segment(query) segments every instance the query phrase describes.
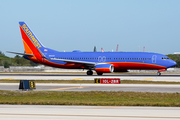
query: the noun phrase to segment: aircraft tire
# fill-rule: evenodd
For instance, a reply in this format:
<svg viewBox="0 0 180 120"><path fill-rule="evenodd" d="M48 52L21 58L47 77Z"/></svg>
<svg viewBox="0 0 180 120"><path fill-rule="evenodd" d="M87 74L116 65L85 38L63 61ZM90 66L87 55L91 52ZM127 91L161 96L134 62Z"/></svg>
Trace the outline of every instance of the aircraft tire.
<svg viewBox="0 0 180 120"><path fill-rule="evenodd" d="M97 73L97 75L103 75L103 73Z"/></svg>
<svg viewBox="0 0 180 120"><path fill-rule="evenodd" d="M93 72L89 70L88 72L87 70L87 75L93 75Z"/></svg>
<svg viewBox="0 0 180 120"><path fill-rule="evenodd" d="M156 75L161 76L161 73L159 72L156 73L158 74Z"/></svg>

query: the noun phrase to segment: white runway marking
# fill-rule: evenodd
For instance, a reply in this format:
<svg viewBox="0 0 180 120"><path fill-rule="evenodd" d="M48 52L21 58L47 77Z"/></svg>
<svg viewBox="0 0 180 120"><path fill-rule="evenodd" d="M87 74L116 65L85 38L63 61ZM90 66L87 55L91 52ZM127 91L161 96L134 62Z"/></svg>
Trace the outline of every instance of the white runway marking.
<svg viewBox="0 0 180 120"><path fill-rule="evenodd" d="M130 107L122 106L124 107L118 106L57 106L51 105L53 106L47 105L0 105L0 118L3 120L12 120L10 119L17 120L25 120L23 119L30 120L47 120L45 119L57 120L61 119L66 120L72 120L70 119L77 120L85 120L83 119L90 120L117 120L121 119L126 120L146 120L144 119L153 120L176 120L180 119L180 113L179 115L180 108L178 107Z"/></svg>

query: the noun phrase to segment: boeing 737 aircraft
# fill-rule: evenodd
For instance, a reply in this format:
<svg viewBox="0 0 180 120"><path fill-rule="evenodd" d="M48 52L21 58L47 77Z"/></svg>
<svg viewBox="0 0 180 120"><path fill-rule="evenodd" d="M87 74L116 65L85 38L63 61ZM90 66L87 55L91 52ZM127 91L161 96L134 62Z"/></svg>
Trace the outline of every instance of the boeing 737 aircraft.
<svg viewBox="0 0 180 120"><path fill-rule="evenodd" d="M39 63L45 65L59 68L74 69L87 69L87 75L93 75L93 70L94 72L95 70L98 75L102 75L103 73L122 72L127 72L127 70L158 70L157 75L161 75L161 73L159 72L165 71L170 67L175 66L176 62L170 59L166 56L161 54L144 52L83 52L79 51L67 52L59 52L55 50L45 47L37 38L30 29L25 22L19 22L19 25L25 50L25 53L23 53L9 52L12 53L22 55L27 59L32 61L36 63Z"/></svg>

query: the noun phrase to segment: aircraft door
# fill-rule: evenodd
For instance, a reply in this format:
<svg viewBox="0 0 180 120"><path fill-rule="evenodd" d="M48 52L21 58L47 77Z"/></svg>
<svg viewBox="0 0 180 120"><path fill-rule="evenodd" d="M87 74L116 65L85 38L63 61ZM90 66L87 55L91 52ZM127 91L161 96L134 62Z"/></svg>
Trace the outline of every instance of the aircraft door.
<svg viewBox="0 0 180 120"><path fill-rule="evenodd" d="M156 63L156 59L157 57L158 56L154 55L152 57L152 63Z"/></svg>

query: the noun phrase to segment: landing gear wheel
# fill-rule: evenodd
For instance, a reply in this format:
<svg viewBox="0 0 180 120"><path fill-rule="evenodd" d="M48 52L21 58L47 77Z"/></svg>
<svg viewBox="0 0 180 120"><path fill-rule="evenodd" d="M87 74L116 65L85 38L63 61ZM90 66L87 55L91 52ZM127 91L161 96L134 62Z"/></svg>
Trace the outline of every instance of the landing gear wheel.
<svg viewBox="0 0 180 120"><path fill-rule="evenodd" d="M97 73L97 75L102 75L104 73Z"/></svg>
<svg viewBox="0 0 180 120"><path fill-rule="evenodd" d="M158 74L156 75L161 76L161 73L159 72L156 73Z"/></svg>
<svg viewBox="0 0 180 120"><path fill-rule="evenodd" d="M93 75L93 72L91 71L87 71L87 75Z"/></svg>

